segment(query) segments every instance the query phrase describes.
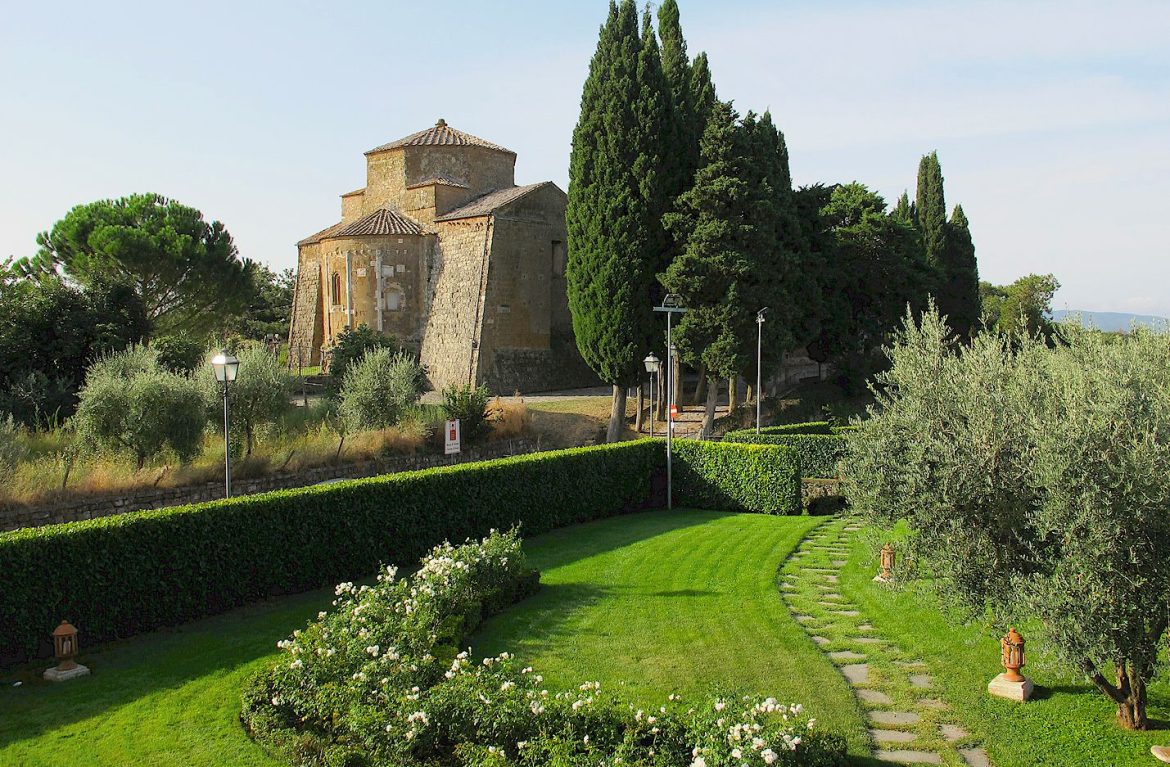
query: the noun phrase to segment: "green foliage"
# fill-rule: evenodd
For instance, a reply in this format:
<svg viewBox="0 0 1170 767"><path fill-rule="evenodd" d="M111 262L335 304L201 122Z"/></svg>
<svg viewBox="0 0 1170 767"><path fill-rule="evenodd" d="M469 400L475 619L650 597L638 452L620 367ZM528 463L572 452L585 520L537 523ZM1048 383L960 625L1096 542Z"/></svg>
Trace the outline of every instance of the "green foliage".
<svg viewBox="0 0 1170 767"><path fill-rule="evenodd" d="M0 480L6 479L27 451L22 437L21 431L12 416L0 419Z"/></svg>
<svg viewBox="0 0 1170 767"><path fill-rule="evenodd" d="M980 287L976 255L968 221L961 206L957 204L947 225L946 270L946 281L939 290L938 297L940 308L947 307L949 325L962 337L968 337L979 321L981 312Z"/></svg>
<svg viewBox="0 0 1170 767"><path fill-rule="evenodd" d="M39 258L61 265L66 274L86 287L111 280L131 284L141 299L155 332L166 334L207 331L220 327L224 318L241 310L249 298L251 262L241 261L230 235L220 221L206 222L199 211L156 194L140 194L113 200L103 200L75 207L48 232L38 234Z"/></svg>
<svg viewBox="0 0 1170 767"><path fill-rule="evenodd" d="M753 431L732 431L725 435L724 441L736 443L776 445L790 448L797 454L802 477L831 478L838 476L838 464L845 454L847 448L845 436L835 434L809 433L757 434Z"/></svg>
<svg viewBox="0 0 1170 767"><path fill-rule="evenodd" d="M339 393L351 366L356 364L370 351L378 349L388 349L395 353L401 350L396 339L391 335L379 333L363 323L355 329L347 329L338 334L333 348L329 371L332 380L330 390L335 395Z"/></svg>
<svg viewBox="0 0 1170 767"><path fill-rule="evenodd" d="M252 340L263 340L270 336L286 338L288 333L296 275L293 269L284 269L277 273L267 266L259 263L253 263L247 273L249 288L247 300L238 315L233 317L227 329L228 333Z"/></svg>
<svg viewBox="0 0 1170 767"><path fill-rule="evenodd" d="M490 427L488 420L488 407L491 396L486 386L474 387L465 384L461 386L453 385L443 390L443 412L446 420L459 420L462 439L470 441L487 431Z"/></svg>
<svg viewBox="0 0 1170 767"><path fill-rule="evenodd" d="M916 222L921 233L927 262L937 271L940 277L945 279L945 270L947 235L946 229L947 215L943 178L936 151L922 157L919 164L915 206Z"/></svg>
<svg viewBox="0 0 1170 767"><path fill-rule="evenodd" d="M29 427L43 427L72 415L77 403L77 392L84 380L86 368L103 354L120 351L142 340L150 328L142 304L131 287L121 283L96 282L83 291L52 275L0 285L0 413L10 414L20 423Z"/></svg>
<svg viewBox="0 0 1170 767"><path fill-rule="evenodd" d="M414 357L404 352L391 353L389 347L371 349L347 374L343 381L339 399L338 412L349 431L385 429L395 425L418 400L425 388L425 374Z"/></svg>
<svg viewBox="0 0 1170 767"><path fill-rule="evenodd" d="M159 365L170 372L183 375L191 375L204 362L205 352L203 344L186 336L180 335L165 335L151 339L150 346L156 352Z"/></svg>
<svg viewBox="0 0 1170 767"><path fill-rule="evenodd" d="M273 354L261 345L249 345L236 352L239 363L237 379L229 387L230 423L234 431L242 437L246 455L251 455L254 449L257 430L264 425L277 423L292 407L290 396L294 383L293 379ZM199 375L213 419L222 409L222 388L215 380L209 359Z"/></svg>
<svg viewBox="0 0 1170 767"><path fill-rule="evenodd" d="M1039 334L1050 340L1056 330L1050 320L1053 295L1061 286L1053 274L1041 275L1029 274L1006 286L996 286L986 282L979 283L982 303L982 316L986 327L1005 334L1033 336Z"/></svg>
<svg viewBox="0 0 1170 767"><path fill-rule="evenodd" d="M131 453L141 469L147 459L170 447L184 463L198 455L207 418L207 406L203 391L198 382L190 378L165 371L158 364L154 351L139 347L100 360L91 367L83 389L74 422L84 444Z"/></svg>
<svg viewBox="0 0 1170 767"><path fill-rule="evenodd" d="M654 278L667 244L660 219L666 203L661 169L667 93L656 41L648 22L640 36L634 0L622 0L620 8L612 1L583 90L579 120L573 134L566 219L569 251L567 268L568 298L576 341L583 358L603 381L620 386L636 382L655 326L651 309Z"/></svg>
<svg viewBox="0 0 1170 767"><path fill-rule="evenodd" d="M649 502L652 474L664 466L663 444L648 440L530 455L237 498L196 505L130 513L81 522L0 533L0 568L7 582L0 594L0 658L21 659L34 656L46 640L45 630L66 615L85 632L87 643L98 643L222 612L275 594L300 592L326 583L370 575L380 563L409 564L443 539L460 540L519 525L533 535L566 525L616 515Z"/></svg>
<svg viewBox="0 0 1170 767"><path fill-rule="evenodd" d="M910 556L928 569L956 602L974 611L998 609L1002 620L1038 617L1052 645L1119 707L1119 721L1127 727L1145 727L1145 687L1159 665L1159 648L1166 634L1170 578L1163 553L1170 542L1170 487L1164 479L1170 471L1170 336L1142 332L1108 344L1098 334L1070 332L1065 344L1050 350L1042 339L979 333L967 348L958 349L938 315L927 313L919 325L910 320L889 352L892 368L878 378L878 404L851 439L845 471L852 506L882 524L906 519L915 533L909 543Z"/></svg>
<svg viewBox="0 0 1170 767"><path fill-rule="evenodd" d="M272 670L257 677L245 692L243 720L252 733L300 764L432 765L440 762L470 765L596 765L600 756L634 766L714 764L834 765L844 758L844 740L813 729L800 706L786 706L760 697L720 696L696 706L674 699L649 718L622 700L602 695L599 682L586 682L573 691L550 694L541 675L508 652L476 662L460 649L479 620L529 592L524 555L517 536L494 533L480 543L437 547L408 581L397 580L394 567L382 571L375 586L338 585L335 609L279 645L285 652ZM733 748L748 754L731 762Z"/></svg>
<svg viewBox="0 0 1170 767"><path fill-rule="evenodd" d="M798 457L794 451L786 447L683 440L673 442L675 463L674 473L675 503L681 506L786 515L801 515L801 472Z"/></svg>

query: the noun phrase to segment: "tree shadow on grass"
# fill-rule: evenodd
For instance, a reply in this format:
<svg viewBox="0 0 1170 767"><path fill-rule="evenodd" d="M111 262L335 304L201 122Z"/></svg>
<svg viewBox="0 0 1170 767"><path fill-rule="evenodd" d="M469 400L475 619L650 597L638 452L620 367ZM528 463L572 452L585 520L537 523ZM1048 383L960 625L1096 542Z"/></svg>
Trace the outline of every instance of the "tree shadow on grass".
<svg viewBox="0 0 1170 767"><path fill-rule="evenodd" d="M57 729L120 708L139 699L182 687L193 680L225 674L276 652L276 642L302 626L320 610L328 607L334 595L331 588L273 599L210 618L106 644L92 650L83 646L80 661L90 667L93 675L59 685L41 680L41 673L52 661L42 661L7 669L0 680L0 747L40 736Z"/></svg>

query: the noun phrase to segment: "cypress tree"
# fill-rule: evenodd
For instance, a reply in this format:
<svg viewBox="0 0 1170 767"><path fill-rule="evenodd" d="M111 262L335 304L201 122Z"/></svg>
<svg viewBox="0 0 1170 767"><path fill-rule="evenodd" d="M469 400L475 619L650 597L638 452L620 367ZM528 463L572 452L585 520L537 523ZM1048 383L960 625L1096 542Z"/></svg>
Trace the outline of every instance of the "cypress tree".
<svg viewBox="0 0 1170 767"><path fill-rule="evenodd" d="M567 275L569 305L577 344L584 359L602 380L613 385L613 405L606 439L617 440L624 422L625 387L636 382L652 329L652 289L662 245L660 171L663 98L658 49L644 45L633 0L622 0L620 7L611 0L607 21L602 29L582 95L580 116L573 135L566 217L569 251Z"/></svg>
<svg viewBox="0 0 1170 767"><path fill-rule="evenodd" d="M977 260L968 221L961 206L956 204L947 229L946 282L939 298L940 306L944 300L950 307L948 314L952 328L961 336L967 337L980 319L981 305Z"/></svg>
<svg viewBox="0 0 1170 767"><path fill-rule="evenodd" d="M921 234L927 260L942 278L942 265L945 258L946 240L946 209L941 168L935 151L921 158L918 171L916 202L916 223Z"/></svg>
<svg viewBox="0 0 1170 767"><path fill-rule="evenodd" d="M730 379L746 366L745 341L751 337L755 309L746 305L747 280L751 271L750 240L753 226L745 214L752 196L744 171L744 132L730 103L719 102L712 111L701 145L701 166L696 174L694 186L679 198L676 211L666 217L667 228L686 246L661 277L664 287L680 296L689 311L681 317L675 337L681 356L691 365L703 365L708 378L707 409L703 423L703 433L709 433L713 419L718 381Z"/></svg>
<svg viewBox="0 0 1170 767"><path fill-rule="evenodd" d="M908 196L908 192L904 191L899 198L895 208L891 213L898 221L905 224L916 225L916 208L915 204L911 202Z"/></svg>

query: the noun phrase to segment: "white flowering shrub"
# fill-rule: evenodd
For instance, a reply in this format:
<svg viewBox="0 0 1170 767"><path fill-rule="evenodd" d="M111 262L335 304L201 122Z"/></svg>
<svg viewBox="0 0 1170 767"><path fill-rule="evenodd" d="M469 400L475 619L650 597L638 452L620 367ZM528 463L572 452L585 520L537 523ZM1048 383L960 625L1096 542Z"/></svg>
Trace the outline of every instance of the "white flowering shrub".
<svg viewBox="0 0 1170 767"><path fill-rule="evenodd" d="M844 740L816 730L798 706L785 706L773 700L730 696L690 706L675 695L655 712L642 711L602 694L598 683L587 683L572 691L548 691L541 676L507 653L477 662L459 646L485 615L499 610L534 590L539 576L527 568L517 533L493 533L481 541L436 547L409 579L397 579L394 568L383 569L375 586L338 585L334 609L278 645L283 651L276 667L255 677L244 694L243 721L253 735L299 764L384 767L411 765L644 765L690 767L726 767L746 765L805 765L821 767L843 763Z"/></svg>

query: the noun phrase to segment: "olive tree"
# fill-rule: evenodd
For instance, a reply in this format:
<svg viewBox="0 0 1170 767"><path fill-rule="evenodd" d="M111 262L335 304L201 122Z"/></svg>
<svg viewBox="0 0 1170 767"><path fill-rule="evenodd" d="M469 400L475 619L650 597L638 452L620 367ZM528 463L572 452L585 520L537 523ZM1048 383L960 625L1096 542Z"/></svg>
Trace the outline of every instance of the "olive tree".
<svg viewBox="0 0 1170 767"><path fill-rule="evenodd" d="M236 355L239 360L238 376L229 388L231 427L243 440L247 457L253 453L257 429L267 424L275 422L291 409L292 378L274 355L260 345L249 345L239 350ZM204 387L205 397L211 405L212 419L221 414L222 392L211 371L210 359L217 351L207 353L208 361L199 375Z"/></svg>
<svg viewBox="0 0 1170 767"><path fill-rule="evenodd" d="M417 402L424 389L425 377L423 370L412 356L402 352L394 353L387 347L371 349L358 361L350 367L342 383L338 408L340 417L349 431L383 429L395 425L410 407Z"/></svg>
<svg viewBox="0 0 1170 767"><path fill-rule="evenodd" d="M1154 674L1170 614L1170 561L1164 557L1170 538L1170 390L1170 336L1141 332L1111 343L1098 334L1071 330L1054 350L1040 340L980 333L969 346L959 346L943 321L931 311L916 325L911 317L887 353L893 366L875 380L876 404L851 441L845 465L846 493L857 510L882 525L906 519L912 532L907 551L918 572L932 575L954 602L974 611L993 609L1002 621L1037 617L1051 646L1118 706L1118 722L1126 728L1146 729L1146 685Z"/></svg>
<svg viewBox="0 0 1170 767"><path fill-rule="evenodd" d="M204 394L198 382L188 377L167 371L160 366L153 351L139 347L102 359L91 366L79 398L79 406L73 420L83 443L130 453L134 456L140 470L148 460L169 446L182 461L189 461L199 453L207 420L207 408Z"/></svg>

